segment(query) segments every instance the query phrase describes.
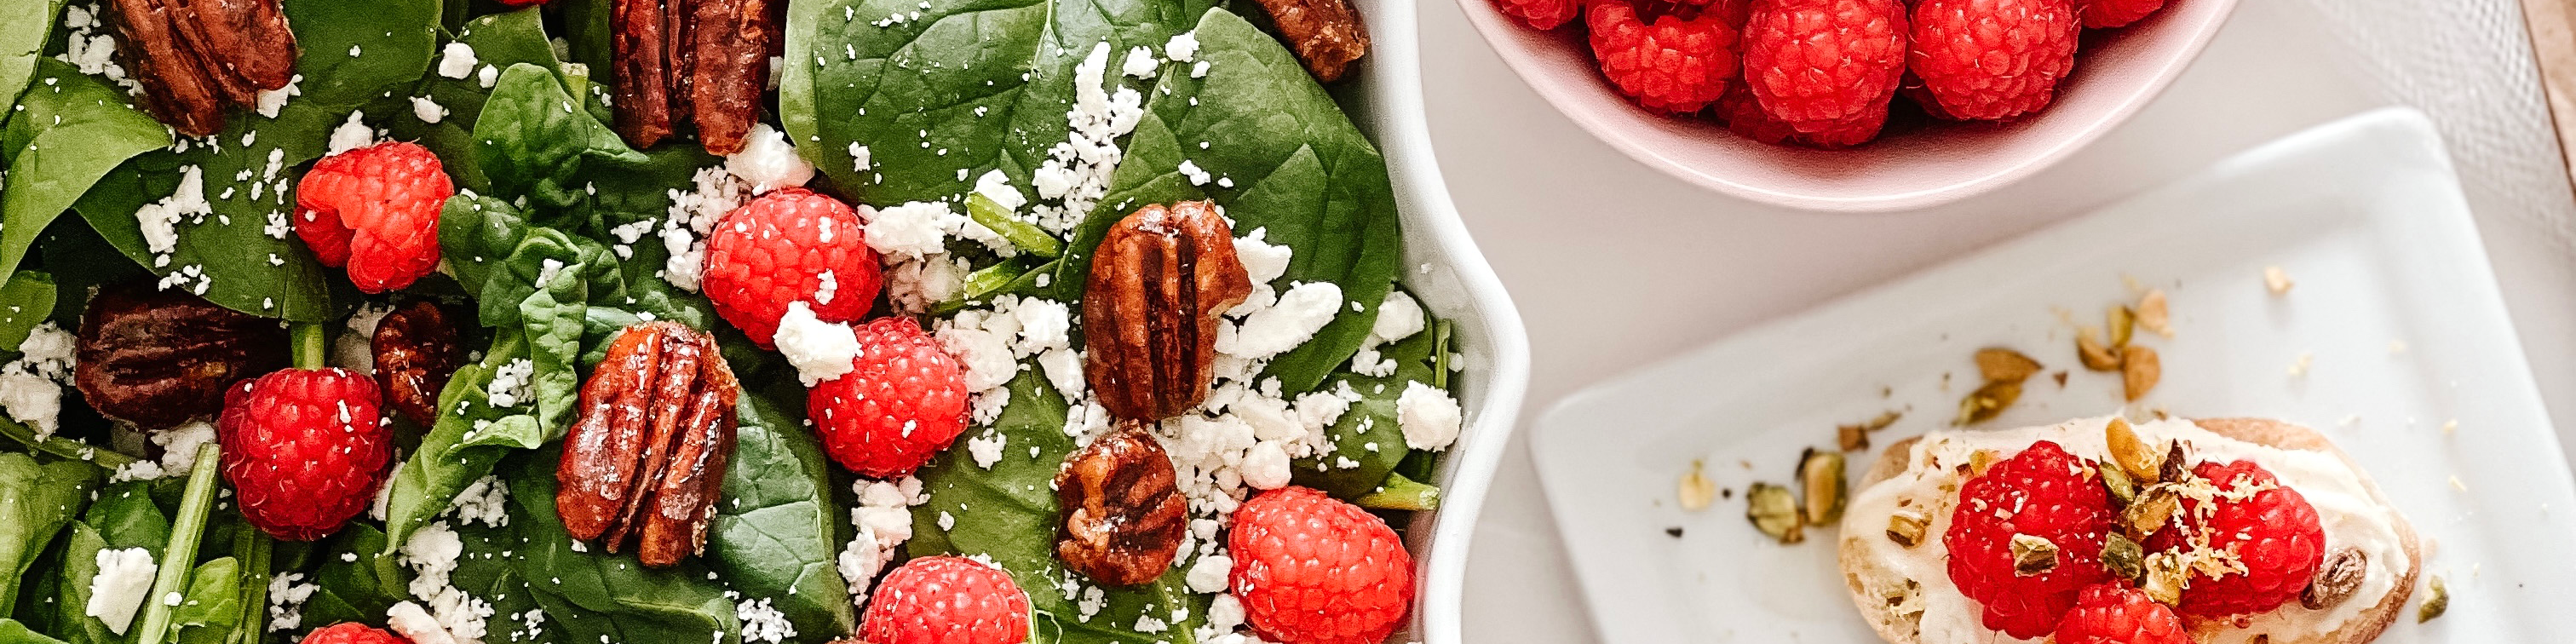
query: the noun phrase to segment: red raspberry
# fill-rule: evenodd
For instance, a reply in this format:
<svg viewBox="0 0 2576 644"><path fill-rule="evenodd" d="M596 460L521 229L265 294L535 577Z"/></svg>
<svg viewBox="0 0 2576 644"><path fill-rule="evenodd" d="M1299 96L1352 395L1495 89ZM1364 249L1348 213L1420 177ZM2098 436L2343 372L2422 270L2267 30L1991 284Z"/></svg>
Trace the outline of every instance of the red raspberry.
<svg viewBox="0 0 2576 644"><path fill-rule="evenodd" d="M1962 593L1983 605L1983 625L2021 639L2035 638L2050 633L2082 588L2111 578L2098 560L2106 532L2114 516L2107 493L2088 461L2069 455L2055 442L2039 441L2021 453L1993 464L1988 471L1961 486L1960 499L1943 541L1949 552L1948 574ZM2044 538L2058 549L2056 567L2034 575L2018 574L2010 543L2017 534Z"/></svg>
<svg viewBox="0 0 2576 644"><path fill-rule="evenodd" d="M1830 133L1835 140L1850 140L1849 132L1866 126L1874 135L1873 119L1882 123L1905 68L1907 23L1904 6L1895 0L1754 0L1744 34L1744 77L1764 111L1804 133Z"/></svg>
<svg viewBox="0 0 2576 644"><path fill-rule="evenodd" d="M441 256L436 231L441 207L456 192L439 159L426 148L410 142L386 142L327 156L316 162L297 184L295 231L325 266L346 267L350 278L362 292L379 293L406 287L435 268Z"/></svg>
<svg viewBox="0 0 2576 644"><path fill-rule="evenodd" d="M1587 15L1591 44L1605 76L1623 93L1648 109L1674 113L1695 113L1719 97L1726 85L1737 74L1736 31L1723 11L1705 11L1696 16L1665 15L1655 18L1650 26L1641 20L1635 7L1625 1L1606 1L1594 4Z"/></svg>
<svg viewBox="0 0 2576 644"><path fill-rule="evenodd" d="M301 640L299 644L412 644L409 640L387 631L356 622L343 622L315 630L309 633Z"/></svg>
<svg viewBox="0 0 2576 644"><path fill-rule="evenodd" d="M1375 644L1385 641L1406 615L1414 589L1411 557L1393 530L1377 516L1311 488L1292 486L1263 493L1243 503L1232 515L1235 525L1227 541L1234 561L1229 585L1244 607L1251 629L1263 639L1284 644Z"/></svg>
<svg viewBox="0 0 2576 644"><path fill-rule="evenodd" d="M2155 602L2144 593L2116 582L2085 587L2074 607L2061 618L2054 632L2052 644L2193 644L2181 621L2168 606Z"/></svg>
<svg viewBox="0 0 2576 644"><path fill-rule="evenodd" d="M2272 474L2250 461L2240 460L2225 464L2204 461L2193 469L2195 475L2210 482L2220 491L2211 508L2202 508L2200 502L2186 497L2173 525L2151 537L2146 545L2151 552L2186 548L2194 535L2206 535L2211 551L2233 552L2247 572L2209 578L2195 567L2177 610L2182 614L2211 618L2268 611L2298 597L2322 564L2325 538L2316 512L2297 491L2280 486ZM2246 489L2261 489L2239 501L2228 497Z"/></svg>
<svg viewBox="0 0 2576 644"><path fill-rule="evenodd" d="M1885 119L1885 112L1873 112L1866 118L1847 123L1842 127L1815 133L1800 132L1788 123L1775 119L1762 110L1757 98L1743 84L1731 85L1715 106L1718 116L1728 124L1730 130L1741 136L1760 142L1773 145L1794 144L1832 149L1858 145L1874 139Z"/></svg>
<svg viewBox="0 0 2576 644"><path fill-rule="evenodd" d="M1914 6L1911 69L1938 108L1929 111L1951 118L1973 120L2004 120L2040 110L2050 103L2059 82L2074 69L2078 30L2072 0L1923 0Z"/></svg>
<svg viewBox="0 0 2576 644"><path fill-rule="evenodd" d="M372 378L341 368L280 370L229 388L217 426L223 472L236 489L241 512L248 522L280 540L311 541L329 535L368 507L391 461L391 433L381 418L378 387Z"/></svg>
<svg viewBox="0 0 2576 644"><path fill-rule="evenodd" d="M2086 28L2114 28L2129 25L2161 9L2166 0L2077 0L2078 10L2082 26Z"/></svg>
<svg viewBox="0 0 2576 644"><path fill-rule="evenodd" d="M856 473L873 478L894 478L910 473L953 442L967 424L969 403L961 365L910 318L879 318L854 328L860 350L851 373L813 386L808 397L809 414L833 459Z"/></svg>
<svg viewBox="0 0 2576 644"><path fill-rule="evenodd" d="M1582 13L1584 3L1580 0L1494 0L1497 9L1505 15L1532 28L1543 31L1553 30L1572 20Z"/></svg>
<svg viewBox="0 0 2576 644"><path fill-rule="evenodd" d="M862 318L872 306L882 284L878 254L866 245L861 221L854 209L838 200L799 187L771 191L728 213L719 221L707 240L703 288L718 314L737 327L762 348L772 348L777 323L792 302L806 301L820 320L841 323ZM833 288L823 292L827 273Z"/></svg>
<svg viewBox="0 0 2576 644"><path fill-rule="evenodd" d="M864 614L859 638L869 644L1016 644L1026 641L1030 628L1031 602L1006 571L975 560L950 555L913 559L888 574L878 586Z"/></svg>

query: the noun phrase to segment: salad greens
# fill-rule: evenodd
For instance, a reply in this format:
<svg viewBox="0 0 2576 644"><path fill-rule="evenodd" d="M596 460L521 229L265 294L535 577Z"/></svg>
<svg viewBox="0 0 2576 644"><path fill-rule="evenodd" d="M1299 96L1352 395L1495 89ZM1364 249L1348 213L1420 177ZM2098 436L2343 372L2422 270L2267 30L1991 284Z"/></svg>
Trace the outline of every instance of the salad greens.
<svg viewBox="0 0 2576 644"><path fill-rule="evenodd" d="M457 636L494 644L829 642L857 632L872 579L849 572L870 537L857 496L906 481L866 481L832 465L806 417L805 392L788 362L719 321L711 301L664 272L692 241L688 212L711 199L708 176L751 192L721 158L686 140L635 150L612 128L610 0L561 0L525 10L466 0L281 0L301 50L292 95L269 114L237 110L215 137L183 139L138 108L131 80L68 63L69 12L97 16L94 0L0 0L0 167L0 375L33 369L31 355L79 324L90 291L101 284L144 278L295 329L299 364L318 365L326 333L357 347L388 305L422 298L470 311L469 358L439 390L435 422L397 425L396 462L371 513L319 542L275 543L240 519L217 471L210 430L117 427L71 395L51 436L0 416L0 578L0 644L285 644L333 622L383 623L405 602L424 605ZM813 188L873 208L939 201L1001 243L942 237L962 284L918 320L952 346L955 320L1013 300L1070 306L1065 352L1081 347L1078 311L1093 252L1112 223L1143 204L1213 200L1242 237L1294 251L1269 289L1331 283L1341 298L1311 336L1237 379L1282 402L1307 394L1347 401L1292 466L1293 481L1378 510L1434 509L1433 452L1408 448L1400 400L1411 386L1447 386L1449 326L1425 314L1420 333L1380 339L1378 306L1398 290L1402 233L1384 159L1329 94L1272 35L1219 0L789 0L772 120L820 175ZM1160 580L1135 588L1100 588L1056 559L1056 475L1099 410L1026 351L967 436L1006 444L997 458L950 448L918 471L908 539L885 557L974 556L1009 570L1035 607L1032 642L1193 644L1223 632L1215 594L1189 584L1191 567L1223 546L1223 534L1198 534ZM664 570L571 538L555 516L557 445L580 414L579 386L622 328L655 319L711 331L742 385L735 442L703 553ZM435 153L459 190L438 214L439 270L400 296L362 294L291 235L296 183L341 130L418 143ZM1041 169L1086 134L1069 116L1088 95L1120 88L1132 95L1091 198L1040 198ZM89 614L104 585L148 553L152 586L128 625ZM1150 75L1100 68L1096 52L1166 51ZM1039 202L1082 207L1051 224L1023 212Z"/></svg>

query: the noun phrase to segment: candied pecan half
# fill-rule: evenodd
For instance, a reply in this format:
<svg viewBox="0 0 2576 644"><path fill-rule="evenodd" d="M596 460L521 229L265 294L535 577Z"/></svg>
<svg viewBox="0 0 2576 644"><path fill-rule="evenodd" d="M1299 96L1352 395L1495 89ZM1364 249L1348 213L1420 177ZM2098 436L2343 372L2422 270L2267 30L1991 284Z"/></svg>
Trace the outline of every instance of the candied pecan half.
<svg viewBox="0 0 2576 644"><path fill-rule="evenodd" d="M1347 70L1350 64L1365 55L1368 47L1368 36L1357 14L1345 0L1260 0L1260 4L1272 18L1283 38L1318 81L1328 83L1338 80Z"/></svg>
<svg viewBox="0 0 2576 644"><path fill-rule="evenodd" d="M640 561L648 567L667 567L702 549L735 439L738 384L710 335L665 320L629 326L616 337L580 393L579 416L565 438L558 473L557 510L566 530L578 540L601 540L612 554L634 536Z"/></svg>
<svg viewBox="0 0 2576 644"><path fill-rule="evenodd" d="M1147 205L1113 225L1099 245L1087 278L1083 314L1086 353L1085 374L1106 409L1119 418L1153 421L1185 413L1205 398L1212 375L1215 340L1222 313L1244 300L1252 289L1246 270L1235 253L1230 226L1208 201L1191 201L1170 206Z"/></svg>
<svg viewBox="0 0 2576 644"><path fill-rule="evenodd" d="M1062 517L1055 552L1070 568L1109 586L1141 585L1157 579L1174 561L1186 528L1186 502L1177 488L1175 467L1159 443L1139 422L1127 421L1117 430L1100 437L1068 457L1054 481Z"/></svg>
<svg viewBox="0 0 2576 644"><path fill-rule="evenodd" d="M699 138L709 152L721 155L739 152L763 105L772 51L783 38L782 4L771 0L612 0L612 69L616 79L615 128L632 147L647 148L676 133L681 123L694 123Z"/></svg>
<svg viewBox="0 0 2576 644"><path fill-rule="evenodd" d="M152 429L175 426L192 419L211 417L221 410L224 391L230 384L288 367L287 334L279 322L229 310L181 290L159 290L146 280L104 287L90 301L79 331L74 380L87 401L101 413Z"/></svg>
<svg viewBox="0 0 2576 644"><path fill-rule="evenodd" d="M438 398L452 375L463 364L466 354L454 316L441 306L426 300L416 300L382 317L372 337L373 364L387 404L403 416L422 426L433 424L438 416Z"/></svg>
<svg viewBox="0 0 2576 644"><path fill-rule="evenodd" d="M110 0L106 12L118 33L119 56L145 90L145 107L158 119L189 136L207 136L223 128L225 106L256 107L261 91L280 89L291 82L299 49L279 0Z"/></svg>

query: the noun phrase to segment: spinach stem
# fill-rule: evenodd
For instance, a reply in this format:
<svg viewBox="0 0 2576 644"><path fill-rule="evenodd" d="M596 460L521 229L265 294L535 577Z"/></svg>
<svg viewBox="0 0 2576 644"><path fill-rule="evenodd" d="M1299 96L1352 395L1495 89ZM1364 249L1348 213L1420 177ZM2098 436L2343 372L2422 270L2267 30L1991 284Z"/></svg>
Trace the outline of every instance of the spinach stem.
<svg viewBox="0 0 2576 644"><path fill-rule="evenodd" d="M272 553L274 542L265 532L246 524L236 530L235 553L241 575L239 595L241 599L242 614L228 640L228 644L257 644L265 633L267 622L268 591Z"/></svg>
<svg viewBox="0 0 2576 644"><path fill-rule="evenodd" d="M293 323L290 328L293 366L299 369L320 369L325 366L328 354L327 326L322 323Z"/></svg>
<svg viewBox="0 0 2576 644"><path fill-rule="evenodd" d="M1355 504L1364 508L1394 510L1426 511L1437 509L1440 493L1438 486L1414 481L1400 474L1390 473L1388 479L1376 490L1355 500Z"/></svg>
<svg viewBox="0 0 2576 644"><path fill-rule="evenodd" d="M1010 218L1008 212L996 202L981 193L970 193L965 201L970 219L1000 235L1018 249L1045 258L1052 259L1058 257L1062 251L1063 243L1036 226Z"/></svg>
<svg viewBox="0 0 2576 644"><path fill-rule="evenodd" d="M219 484L216 476L220 459L220 446L210 443L201 447L196 456L169 539L159 559L160 565L150 594L146 597L145 610L135 644L165 644L170 634L174 609L179 602L173 600L186 586Z"/></svg>
<svg viewBox="0 0 2576 644"><path fill-rule="evenodd" d="M0 436L28 446L35 451L68 460L86 461L109 470L134 462L135 458L110 450L100 449L80 441L58 436L37 439L32 428L6 420L0 420Z"/></svg>

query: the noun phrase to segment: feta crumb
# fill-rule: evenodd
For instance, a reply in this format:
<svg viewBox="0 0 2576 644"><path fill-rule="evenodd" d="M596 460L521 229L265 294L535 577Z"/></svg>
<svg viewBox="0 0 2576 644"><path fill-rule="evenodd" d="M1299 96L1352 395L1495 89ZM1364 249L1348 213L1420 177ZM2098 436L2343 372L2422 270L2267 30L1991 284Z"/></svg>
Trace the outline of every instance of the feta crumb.
<svg viewBox="0 0 2576 644"><path fill-rule="evenodd" d="M1248 278L1256 285L1265 285L1276 280L1284 274L1293 256L1293 249L1285 245L1274 245L1266 242L1266 228L1259 228L1233 242L1240 262L1245 266Z"/></svg>
<svg viewBox="0 0 2576 644"><path fill-rule="evenodd" d="M460 644L426 609L413 601L403 601L389 608L387 618L387 627L401 635L412 644Z"/></svg>
<svg viewBox="0 0 2576 644"><path fill-rule="evenodd" d="M425 123L434 124L438 123L448 114L448 110L431 98L426 96L415 96L410 99L413 110L413 115L419 120Z"/></svg>
<svg viewBox="0 0 2576 644"><path fill-rule="evenodd" d="M944 239L972 220L956 212L946 202L920 202L916 201L874 211L873 215L866 217L864 238L870 247L891 259L918 259L945 252Z"/></svg>
<svg viewBox="0 0 2576 644"><path fill-rule="evenodd" d="M823 322L804 301L791 302L779 323L774 337L776 346L797 371L799 379L808 387L839 378L855 369L854 361L861 349L854 330L845 323Z"/></svg>
<svg viewBox="0 0 2576 644"><path fill-rule="evenodd" d="M1185 581L1192 592L1201 593L1218 593L1226 591L1233 563L1230 557L1223 555L1206 555L1196 560L1185 574Z"/></svg>
<svg viewBox="0 0 2576 644"><path fill-rule="evenodd" d="M1267 490L1283 487L1290 482L1290 459L1280 441L1264 441L1255 444L1242 458L1240 469L1243 483L1256 489Z"/></svg>
<svg viewBox="0 0 2576 644"><path fill-rule="evenodd" d="M292 76L289 83L277 89L260 91L256 99L255 111L264 117L275 119L291 97L301 96L300 83L304 76L298 74ZM249 141L246 137L244 147L250 146Z"/></svg>
<svg viewBox="0 0 2576 644"><path fill-rule="evenodd" d="M271 632L300 628L302 622L301 607L320 588L317 584L301 582L305 577L305 573L284 573L271 578L268 588L270 603L267 609L269 620L264 631Z"/></svg>
<svg viewBox="0 0 2576 644"><path fill-rule="evenodd" d="M1008 442L1008 436L997 431L988 430L983 434L967 440L968 451L978 467L984 469L989 469L1001 460L1002 452Z"/></svg>
<svg viewBox="0 0 2576 644"><path fill-rule="evenodd" d="M167 265L178 241L176 226L182 219L201 221L212 214L211 203L207 200L204 189L203 171L200 166L189 165L180 167L180 181L172 194L153 203L140 207L135 213L149 251L154 254L156 267Z"/></svg>
<svg viewBox="0 0 2576 644"><path fill-rule="evenodd" d="M870 150L868 146L858 142L852 142L848 148L848 154L852 159L854 172L867 172L871 167Z"/></svg>
<svg viewBox="0 0 2576 644"><path fill-rule="evenodd" d="M473 46L460 41L451 41L442 48L442 56L437 65L437 73L441 76L452 79L463 79L473 72L479 62Z"/></svg>
<svg viewBox="0 0 2576 644"><path fill-rule="evenodd" d="M484 65L477 73L477 82L480 87L484 89L489 89L495 86L499 72L497 66L491 65Z"/></svg>
<svg viewBox="0 0 2576 644"><path fill-rule="evenodd" d="M507 486L494 475L486 475L469 484L457 497L446 513L455 517L459 522L468 524L478 522L494 527L507 527L510 518L507 512Z"/></svg>
<svg viewBox="0 0 2576 644"><path fill-rule="evenodd" d="M729 173L751 185L753 194L764 193L773 189L805 185L814 176L815 168L799 155L784 133L765 123L756 123L746 136L741 151L726 157L725 167Z"/></svg>
<svg viewBox="0 0 2576 644"><path fill-rule="evenodd" d="M363 111L353 111L341 125L335 128L328 140L328 155L336 155L373 144L375 140L375 132L363 122Z"/></svg>
<svg viewBox="0 0 2576 644"><path fill-rule="evenodd" d="M775 644L782 643L795 636L797 632L791 620L781 611L772 606L772 600L765 599L745 600L736 606L736 615L743 625L742 641L763 641Z"/></svg>
<svg viewBox="0 0 2576 644"><path fill-rule="evenodd" d="M669 253L662 276L676 287L693 292L699 290L704 268L704 239L722 217L743 202L749 186L722 167L700 168L692 177L693 190L685 191L674 189L667 192L672 203L662 221L661 237Z"/></svg>
<svg viewBox="0 0 2576 644"><path fill-rule="evenodd" d="M1445 449L1457 439L1462 425L1462 411L1456 400L1446 391L1420 382L1410 382L1397 401L1397 416L1400 428L1409 447L1435 451Z"/></svg>
<svg viewBox="0 0 2576 644"><path fill-rule="evenodd" d="M1174 61L1183 62L1195 62L1195 55L1200 45L1193 31L1173 35L1165 46L1165 55Z"/></svg>
<svg viewBox="0 0 2576 644"><path fill-rule="evenodd" d="M493 377L486 387L487 403L496 409L514 407L529 401L530 387L534 369L532 360L525 358L511 360L495 370Z"/></svg>
<svg viewBox="0 0 2576 644"><path fill-rule="evenodd" d="M83 615L98 618L113 634L124 635L129 628L135 615L150 592L158 569L150 550L141 546L121 549L102 549L94 555L98 571L89 582L89 598Z"/></svg>
<svg viewBox="0 0 2576 644"><path fill-rule="evenodd" d="M1159 66L1159 61L1148 47L1138 46L1131 49L1124 58L1121 67L1121 72L1127 76L1143 79L1151 77Z"/></svg>
<svg viewBox="0 0 2576 644"><path fill-rule="evenodd" d="M1212 174L1197 166L1193 160L1183 160L1176 169L1194 186L1207 184L1212 178Z"/></svg>
<svg viewBox="0 0 2576 644"><path fill-rule="evenodd" d="M1294 348L1305 342L1334 318L1342 304L1339 286L1329 282L1298 283L1278 298L1277 303L1250 312L1239 325L1229 324L1220 326L1216 347L1219 352L1253 360L1265 359Z"/></svg>

